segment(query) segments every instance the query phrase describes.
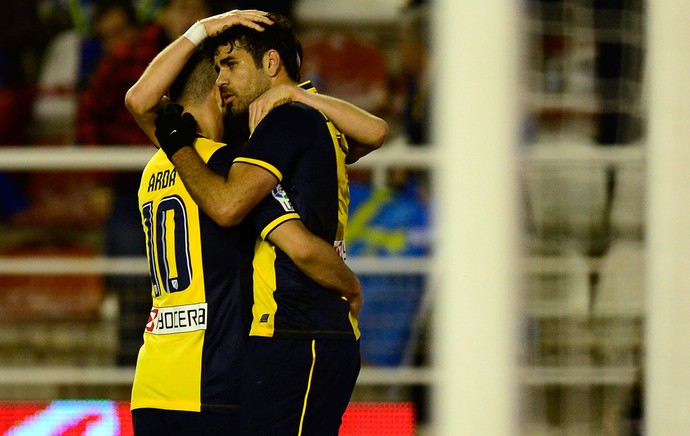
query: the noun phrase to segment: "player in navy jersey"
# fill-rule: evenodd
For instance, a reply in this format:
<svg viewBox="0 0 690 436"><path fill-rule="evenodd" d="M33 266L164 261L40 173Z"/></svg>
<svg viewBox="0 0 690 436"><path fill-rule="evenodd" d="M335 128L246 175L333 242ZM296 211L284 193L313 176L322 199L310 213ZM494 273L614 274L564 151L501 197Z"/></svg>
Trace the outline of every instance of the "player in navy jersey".
<svg viewBox="0 0 690 436"><path fill-rule="evenodd" d="M306 230L289 203L268 198L239 227L221 228L197 207L163 150L159 150L148 163L142 175L139 198L151 275L153 306L144 334L144 343L139 354L132 395L132 406L135 429L137 435L160 434L238 434L240 361L242 347L248 333L248 301L251 297L251 264L257 235L267 238L287 251L296 263L316 281L342 292L361 293L358 281L328 244ZM156 58L127 96L126 104L146 133L154 138L151 113L155 112L166 89L171 87L171 95L200 120L186 136L203 159L205 167L217 174L225 174L240 149L217 142L223 135L223 103L214 84L215 74L212 64L204 60L185 36L173 43ZM236 11L210 21L209 27L257 23L265 19L261 13ZM181 111L181 106L169 105L167 111ZM178 57L180 46L185 54Z"/></svg>
<svg viewBox="0 0 690 436"><path fill-rule="evenodd" d="M242 435L269 434L336 435L359 372L360 364L356 305L352 306L346 293L334 291L306 276L281 248L264 239L257 247L254 258L254 286L251 330L245 353L242 377ZM308 104L293 102L261 114L248 144L235 160L227 175L217 175L204 166L202 157L193 148L167 138L192 121L190 116L167 117L169 128L156 134L199 207L218 223L225 226L237 225L269 193L278 198L288 198L309 230L333 246L343 257L349 198L346 163L380 146L383 140L364 142L371 145L351 149L345 137L325 114ZM220 89L225 103L235 116L253 112L251 105L262 94L281 87L294 87L298 81L302 52L289 21L275 14L268 14L274 23L260 31L246 27L233 27L206 41L214 55ZM342 123L345 133L359 135L357 127Z"/></svg>

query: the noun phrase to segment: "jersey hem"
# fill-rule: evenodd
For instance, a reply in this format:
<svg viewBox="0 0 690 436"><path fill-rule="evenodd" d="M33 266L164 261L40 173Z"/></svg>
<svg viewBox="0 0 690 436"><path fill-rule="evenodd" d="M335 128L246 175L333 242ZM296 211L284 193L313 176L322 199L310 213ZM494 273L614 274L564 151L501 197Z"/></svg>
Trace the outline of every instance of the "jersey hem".
<svg viewBox="0 0 690 436"><path fill-rule="evenodd" d="M267 239L271 232L285 222L288 221L297 219L297 220L301 219L298 213L290 213L277 218L267 225L261 232L261 239Z"/></svg>
<svg viewBox="0 0 690 436"><path fill-rule="evenodd" d="M355 341L359 340L359 334L354 332L311 332L307 331L305 332L293 330L291 331L280 330L282 331L267 331L263 332L259 330L253 329L248 336L261 337L268 337L286 339L298 339L311 340L315 339L342 340Z"/></svg>
<svg viewBox="0 0 690 436"><path fill-rule="evenodd" d="M167 410L187 411L194 412L201 412L201 404L196 402L186 402L180 401L164 402L153 400L139 400L131 402L130 410L149 408Z"/></svg>
<svg viewBox="0 0 690 436"><path fill-rule="evenodd" d="M283 177L281 171L274 166L267 162L257 159L248 158L244 157L238 157L232 162L237 163L244 163L254 165L262 168L268 171L274 175L278 179L279 183Z"/></svg>

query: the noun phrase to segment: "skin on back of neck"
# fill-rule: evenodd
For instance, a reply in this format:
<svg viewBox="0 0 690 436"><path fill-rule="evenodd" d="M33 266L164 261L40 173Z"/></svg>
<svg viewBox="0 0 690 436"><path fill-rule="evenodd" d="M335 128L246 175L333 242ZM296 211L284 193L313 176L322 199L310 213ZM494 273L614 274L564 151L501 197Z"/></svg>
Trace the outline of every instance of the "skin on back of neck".
<svg viewBox="0 0 690 436"><path fill-rule="evenodd" d="M222 141L224 131L223 126L222 113L217 100L211 92L209 95L201 104L193 104L188 102L183 98L178 102L185 108L185 112L188 112L194 116L197 124L197 133L205 137L214 141Z"/></svg>

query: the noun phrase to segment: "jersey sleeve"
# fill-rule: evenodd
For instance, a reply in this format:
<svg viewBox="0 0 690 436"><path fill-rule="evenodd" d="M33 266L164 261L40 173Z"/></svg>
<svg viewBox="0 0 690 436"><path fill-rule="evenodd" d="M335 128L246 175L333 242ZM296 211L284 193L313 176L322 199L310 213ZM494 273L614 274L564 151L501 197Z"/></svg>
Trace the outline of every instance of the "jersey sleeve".
<svg viewBox="0 0 690 436"><path fill-rule="evenodd" d="M275 175L279 181L283 181L283 176L306 151L309 146L313 143L316 131L315 126L314 109L297 103L277 107L266 116L259 124L250 139L248 144L234 162L241 162L260 166Z"/></svg>
<svg viewBox="0 0 690 436"><path fill-rule="evenodd" d="M247 215L246 220L260 236L262 239L266 239L270 233L284 222L295 219L300 219L299 215L294 208L282 186L279 183L266 198L265 198Z"/></svg>

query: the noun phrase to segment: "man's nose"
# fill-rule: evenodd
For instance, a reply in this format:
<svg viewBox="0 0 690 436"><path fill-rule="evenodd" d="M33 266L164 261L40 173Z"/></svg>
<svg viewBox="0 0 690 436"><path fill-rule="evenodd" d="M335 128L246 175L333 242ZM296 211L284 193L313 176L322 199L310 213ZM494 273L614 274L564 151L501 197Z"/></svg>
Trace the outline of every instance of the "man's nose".
<svg viewBox="0 0 690 436"><path fill-rule="evenodd" d="M219 73L216 79L215 84L220 87L221 87L228 83L227 82L224 78L222 73L223 72Z"/></svg>

